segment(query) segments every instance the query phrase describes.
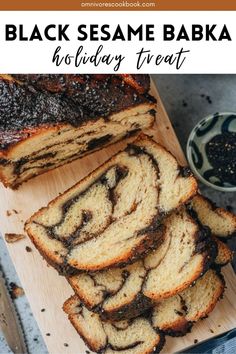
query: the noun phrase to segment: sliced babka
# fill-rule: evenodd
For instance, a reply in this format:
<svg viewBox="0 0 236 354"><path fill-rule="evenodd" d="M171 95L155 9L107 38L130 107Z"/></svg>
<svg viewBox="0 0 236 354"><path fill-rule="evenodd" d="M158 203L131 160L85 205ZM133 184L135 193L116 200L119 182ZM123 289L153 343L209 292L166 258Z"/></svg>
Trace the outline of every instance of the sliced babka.
<svg viewBox="0 0 236 354"><path fill-rule="evenodd" d="M223 276L215 270L211 269L206 272L204 276L197 280L194 286L192 286L175 296L160 302L154 307L152 319L154 327L160 329L166 334L174 336L180 336L186 334L191 328L194 322L204 318L211 312L212 312L218 301L223 295L225 284Z"/></svg>
<svg viewBox="0 0 236 354"><path fill-rule="evenodd" d="M234 215L221 209L221 217L218 216L218 209L213 210L205 209L204 220L207 227L214 219L214 228L216 236L211 235L209 228L203 228L199 222L203 218L198 214L201 202L204 209L207 202L204 197L196 195L191 202L191 208L174 214L164 220L165 230L161 245L144 259L124 268L107 270L102 272L78 274L67 278L69 282L76 293L88 308L99 312L103 318L121 319L125 317L133 317L143 312L153 304L153 300L158 301L163 298L167 298L187 287L203 273L214 259L215 249L210 240L213 237L213 245L215 242L219 252L214 262L221 266L229 263L232 259L233 254L226 244L222 242L216 237L222 235L222 228L226 224L228 219L233 220ZM205 238L201 237L205 234Z"/></svg>
<svg viewBox="0 0 236 354"><path fill-rule="evenodd" d="M141 136L134 143L116 155L80 182L36 213L26 224L25 228L32 241L46 259L50 263L60 271L66 273L78 271L96 271L133 262L153 249L162 241L163 233L162 219L169 213L191 198L196 193L197 183L188 169L179 166L175 158L161 146L146 136Z"/></svg>
<svg viewBox="0 0 236 354"><path fill-rule="evenodd" d="M233 236L236 232L236 215L232 213L225 209L217 207L213 202L199 194L197 194L190 204L196 213L200 221L203 225L207 225L211 230L213 234L221 238L225 238Z"/></svg>
<svg viewBox="0 0 236 354"><path fill-rule="evenodd" d="M77 296L73 296L64 303L63 309L68 314L68 318L79 334L91 350L99 353L112 354L136 354L159 353L164 344L164 338L163 334L178 335L183 335L190 330L192 324L198 320L207 316L214 308L217 302L223 294L224 288L224 281L222 276L213 270L209 270L203 277L198 280L194 286L187 289L179 295L161 302L147 313L134 319L115 322L107 322L101 319L99 315L89 310L82 304Z"/></svg>
<svg viewBox="0 0 236 354"><path fill-rule="evenodd" d="M105 271L93 273L84 273L68 277L69 282L76 293L82 301L88 308L101 314L102 318L106 318L118 320L136 316L143 312L155 302L168 298L178 293L189 286L207 270L214 260L216 255L216 246L208 229L201 227L189 214L184 206L181 210L172 214L163 222L165 230L161 245L143 259L123 268L111 269Z"/></svg>
<svg viewBox="0 0 236 354"><path fill-rule="evenodd" d="M83 156L104 146L115 142L152 126L155 116L155 99L147 93L150 83L148 75L125 76L119 75L15 75L15 77L8 75L0 75L0 180L7 186L14 188L30 178Z"/></svg>
<svg viewBox="0 0 236 354"><path fill-rule="evenodd" d="M141 317L131 320L111 323L102 321L98 315L88 310L79 300L76 296L73 296L65 302L63 308L68 315L70 321L81 337L92 351L99 353L110 354L136 354L159 353L165 342L164 335L154 328L149 318L147 317Z"/></svg>

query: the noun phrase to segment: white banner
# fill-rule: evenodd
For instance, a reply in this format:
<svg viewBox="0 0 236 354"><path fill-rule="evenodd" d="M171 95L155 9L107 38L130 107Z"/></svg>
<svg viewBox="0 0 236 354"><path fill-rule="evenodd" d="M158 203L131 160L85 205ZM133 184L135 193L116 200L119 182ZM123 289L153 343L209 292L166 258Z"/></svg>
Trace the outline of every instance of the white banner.
<svg viewBox="0 0 236 354"><path fill-rule="evenodd" d="M191 12L185 11L174 12L170 11L136 12L42 12L0 12L0 73L7 73L154 73L236 73L236 12L198 11Z"/></svg>

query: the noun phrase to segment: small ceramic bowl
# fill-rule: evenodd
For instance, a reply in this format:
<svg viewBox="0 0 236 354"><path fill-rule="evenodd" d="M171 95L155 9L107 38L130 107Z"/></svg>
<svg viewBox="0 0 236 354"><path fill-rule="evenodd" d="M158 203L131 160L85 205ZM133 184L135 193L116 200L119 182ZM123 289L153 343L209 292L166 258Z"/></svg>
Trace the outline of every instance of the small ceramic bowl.
<svg viewBox="0 0 236 354"><path fill-rule="evenodd" d="M187 156L190 167L198 179L208 186L221 191L230 192L236 191L236 145L235 141L236 137L236 113L230 112L226 112L222 113L217 113L213 115L210 115L201 120L193 129L189 137L187 144Z"/></svg>

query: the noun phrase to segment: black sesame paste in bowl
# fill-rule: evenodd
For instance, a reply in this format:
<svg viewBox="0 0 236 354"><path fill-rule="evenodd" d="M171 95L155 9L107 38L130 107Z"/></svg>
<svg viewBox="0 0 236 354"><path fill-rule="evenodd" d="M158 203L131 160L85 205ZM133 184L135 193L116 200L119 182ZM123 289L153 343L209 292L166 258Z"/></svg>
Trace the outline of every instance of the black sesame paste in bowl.
<svg viewBox="0 0 236 354"><path fill-rule="evenodd" d="M212 168L204 173L204 177L208 180L213 176L217 177L219 180L219 185L223 185L224 183L228 183L236 187L236 133L222 130L222 133L215 136L206 144L205 149L208 160L212 167Z"/></svg>

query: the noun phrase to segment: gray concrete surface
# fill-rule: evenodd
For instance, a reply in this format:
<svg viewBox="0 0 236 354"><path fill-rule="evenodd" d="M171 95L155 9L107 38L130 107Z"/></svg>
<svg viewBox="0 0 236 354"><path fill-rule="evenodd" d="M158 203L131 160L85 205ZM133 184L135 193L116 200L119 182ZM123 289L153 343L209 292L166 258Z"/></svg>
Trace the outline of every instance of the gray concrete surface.
<svg viewBox="0 0 236 354"><path fill-rule="evenodd" d="M31 311L30 306L25 295L14 300L15 305L23 328L28 349L30 354L46 354L47 350L39 330L36 322ZM6 279L6 282L10 291L12 282L20 286L20 283L10 258L4 242L0 236L0 263L2 267L2 270ZM13 353L9 349L2 334L0 332L0 354L4 354Z"/></svg>
<svg viewBox="0 0 236 354"><path fill-rule="evenodd" d="M236 111L236 75L152 75L157 85L166 109L173 124L182 146L185 152L186 141L191 130L196 123L206 115L220 111ZM30 307L25 296L14 300L24 329L30 354L41 354L48 353L44 343L35 320L32 315ZM236 193L225 193L212 190L202 185L202 192L216 202L216 203L225 207L230 206L236 211ZM20 284L2 239L0 239L0 260L8 283L13 282ZM10 353L2 336L0 336L0 354ZM231 247L236 249L234 242L230 242Z"/></svg>

